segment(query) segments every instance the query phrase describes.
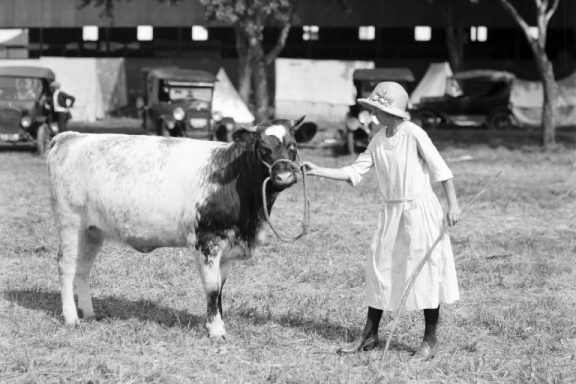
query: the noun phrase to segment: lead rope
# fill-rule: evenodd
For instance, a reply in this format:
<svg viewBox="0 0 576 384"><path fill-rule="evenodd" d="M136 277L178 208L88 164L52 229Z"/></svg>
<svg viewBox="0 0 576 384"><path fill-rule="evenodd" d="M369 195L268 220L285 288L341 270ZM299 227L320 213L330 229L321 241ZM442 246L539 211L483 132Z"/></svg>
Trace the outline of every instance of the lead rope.
<svg viewBox="0 0 576 384"><path fill-rule="evenodd" d="M304 206L303 210L302 229L299 234L291 238L286 238L279 233L275 228L270 219L266 201L267 201L266 188L267 184L270 179L270 176L265 179L262 185L262 195L263 207L265 218L269 225L271 230L277 237L280 240L287 243L296 241L302 237L307 233L309 226L309 222L310 216L309 212L310 208L310 203L307 195L306 180L306 173L305 168L301 161L299 154L297 153L298 164L288 159L281 159L277 160L271 165L261 160L268 168L271 175L273 166L279 163L288 163L293 170L299 169L302 176L303 194Z"/></svg>
<svg viewBox="0 0 576 384"><path fill-rule="evenodd" d="M440 233L421 261L411 275L407 286L405 290L399 307L395 317L383 351L378 370L377 381L379 379L381 371L381 365L389 349L390 343L398 324L398 321L403 309L409 293L416 279L431 255L434 249L444 236L448 229L448 225L443 225ZM462 211L463 215L480 195L501 175L503 171L499 171L470 201Z"/></svg>

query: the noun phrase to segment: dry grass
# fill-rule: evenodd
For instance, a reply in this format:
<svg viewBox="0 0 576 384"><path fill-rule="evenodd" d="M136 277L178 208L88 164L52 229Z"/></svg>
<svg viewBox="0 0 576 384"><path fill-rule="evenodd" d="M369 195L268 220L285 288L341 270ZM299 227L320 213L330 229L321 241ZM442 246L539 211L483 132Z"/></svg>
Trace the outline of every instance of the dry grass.
<svg viewBox="0 0 576 384"><path fill-rule="evenodd" d="M472 161L452 162L461 204L465 204L499 168L506 172L496 185L484 194L452 233L462 298L457 304L443 307L440 334L443 349L433 361L415 366L406 362L422 334L421 313L405 313L379 379L381 350L342 358L333 353L339 344L359 333L365 314L362 297L364 283L363 264L376 220L375 213L381 202L374 179L354 189L342 183L310 178L308 187L312 206L310 234L295 244L280 243L271 235L254 259L234 266L224 292L224 309L229 339L223 343L209 341L204 330L205 298L191 259L183 252L165 248L143 256L132 250L108 244L101 254L93 272L93 297L98 318L71 329L62 325L56 256L57 240L49 208L47 178L43 159L25 152L0 152L0 383L198 383L388 383L576 383L576 158L572 150L562 149L546 154L530 147L513 150L482 145L440 145L447 160L470 154ZM301 213L300 186L282 195L271 217L278 227L297 231ZM302 156L323 165L345 165L350 158L333 158L328 151L305 149Z"/></svg>

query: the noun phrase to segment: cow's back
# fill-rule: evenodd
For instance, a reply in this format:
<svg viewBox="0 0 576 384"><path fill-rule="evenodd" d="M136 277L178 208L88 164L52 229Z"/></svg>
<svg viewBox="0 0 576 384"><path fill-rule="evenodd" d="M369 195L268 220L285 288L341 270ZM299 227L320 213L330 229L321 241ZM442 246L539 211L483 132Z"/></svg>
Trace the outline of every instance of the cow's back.
<svg viewBox="0 0 576 384"><path fill-rule="evenodd" d="M48 157L53 209L57 220L61 226L71 220L81 220L84 226L94 226L104 231L107 235L135 246L147 247L181 245L195 225L198 204L210 193L210 185L206 182L204 174L214 148L221 147L223 143L146 136L81 134L73 132L66 132L56 136L51 143Z"/></svg>

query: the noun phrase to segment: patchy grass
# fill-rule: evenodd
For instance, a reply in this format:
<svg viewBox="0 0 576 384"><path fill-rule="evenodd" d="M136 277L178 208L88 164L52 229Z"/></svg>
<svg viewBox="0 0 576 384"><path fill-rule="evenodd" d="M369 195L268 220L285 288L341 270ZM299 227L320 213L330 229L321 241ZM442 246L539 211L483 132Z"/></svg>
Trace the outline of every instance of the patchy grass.
<svg viewBox="0 0 576 384"><path fill-rule="evenodd" d="M205 299L192 259L183 250L163 249L144 255L116 245L105 246L93 271L93 298L98 318L71 329L62 325L58 276L55 259L58 244L49 207L47 177L43 159L28 153L0 151L0 382L14 383L198 383L388 383L576 383L576 158L572 150L561 149L545 154L532 147L509 149L502 146L439 144L454 171L460 203L464 206L500 168L505 174L474 205L452 233L462 298L457 304L443 307L440 333L442 349L432 362L412 366L407 360L421 337L424 322L420 313L404 313L386 362L381 362L382 350L340 358L334 349L360 332L366 312L363 303L364 265L381 200L375 180L369 180L354 190L344 183L308 178L308 191L312 204L310 233L299 242L283 244L272 235L252 260L234 265L224 291L224 309L229 339L222 343L209 340L204 329ZM297 232L302 214L301 183L281 196L271 216L282 232ZM328 150L304 149L302 157L327 166L343 166L351 160L347 157L332 157ZM449 161L465 155L473 156L471 161ZM383 332L392 318L389 314L384 317Z"/></svg>

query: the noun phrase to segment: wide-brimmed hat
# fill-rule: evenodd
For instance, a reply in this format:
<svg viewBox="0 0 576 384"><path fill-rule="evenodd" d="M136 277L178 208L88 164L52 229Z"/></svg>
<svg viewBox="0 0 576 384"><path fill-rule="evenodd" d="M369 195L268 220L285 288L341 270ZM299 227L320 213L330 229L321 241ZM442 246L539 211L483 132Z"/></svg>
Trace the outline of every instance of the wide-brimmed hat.
<svg viewBox="0 0 576 384"><path fill-rule="evenodd" d="M409 119L409 114L405 111L408 103L409 97L405 89L399 84L395 82L380 82L374 89L368 98L361 98L357 100L359 104L371 110L377 109L389 114L405 119Z"/></svg>

